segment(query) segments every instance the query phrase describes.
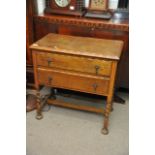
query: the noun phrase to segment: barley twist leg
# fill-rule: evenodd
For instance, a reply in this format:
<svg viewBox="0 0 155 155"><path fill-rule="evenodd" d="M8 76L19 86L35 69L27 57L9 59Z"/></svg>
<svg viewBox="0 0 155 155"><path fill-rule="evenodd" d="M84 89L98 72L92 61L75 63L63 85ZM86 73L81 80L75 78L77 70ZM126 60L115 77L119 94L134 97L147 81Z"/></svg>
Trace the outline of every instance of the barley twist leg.
<svg viewBox="0 0 155 155"><path fill-rule="evenodd" d="M41 102L40 93L41 92L37 91L37 110L36 119L40 120L41 118L42 120L43 116L41 110Z"/></svg>
<svg viewBox="0 0 155 155"><path fill-rule="evenodd" d="M103 127L101 131L102 134L107 135L109 132L108 128L109 122L109 117L112 107L112 102L111 101L113 100L109 99L109 96L107 99L106 106L105 110L104 119Z"/></svg>

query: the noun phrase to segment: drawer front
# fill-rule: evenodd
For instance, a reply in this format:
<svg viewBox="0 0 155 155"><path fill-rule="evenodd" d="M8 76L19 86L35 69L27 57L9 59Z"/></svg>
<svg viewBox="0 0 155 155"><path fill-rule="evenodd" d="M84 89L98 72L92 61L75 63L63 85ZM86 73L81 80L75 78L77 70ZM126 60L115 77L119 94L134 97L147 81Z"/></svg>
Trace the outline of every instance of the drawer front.
<svg viewBox="0 0 155 155"><path fill-rule="evenodd" d="M38 66L41 66L55 68L63 69L67 70L81 72L96 75L102 75L109 76L111 72L111 66L112 62L110 61L101 60L97 59L82 57L66 55L51 53L46 53L41 52L37 53L37 62Z"/></svg>
<svg viewBox="0 0 155 155"><path fill-rule="evenodd" d="M49 70L40 68L39 70L38 68L38 81L40 85L45 85L54 87L63 88L80 91L82 92L86 92L94 94L105 95L107 95L108 91L109 82L109 78L99 77L95 76L91 76L87 75L79 74L68 72L50 69Z"/></svg>

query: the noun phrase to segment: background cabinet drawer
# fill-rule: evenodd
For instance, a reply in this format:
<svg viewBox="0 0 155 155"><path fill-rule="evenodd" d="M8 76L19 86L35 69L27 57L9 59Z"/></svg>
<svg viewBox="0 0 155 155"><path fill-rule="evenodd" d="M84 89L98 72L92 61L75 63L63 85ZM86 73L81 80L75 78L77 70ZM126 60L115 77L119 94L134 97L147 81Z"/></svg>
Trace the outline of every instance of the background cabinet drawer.
<svg viewBox="0 0 155 155"><path fill-rule="evenodd" d="M86 92L94 94L105 95L107 95L108 91L109 82L109 78L99 77L95 76L91 76L87 75L79 74L68 72L56 70L50 69L52 70L43 69L39 68L38 71L38 78L39 84L54 87L63 88L80 91L82 92Z"/></svg>
<svg viewBox="0 0 155 155"><path fill-rule="evenodd" d="M62 69L74 71L80 72L97 75L102 75L109 76L111 72L111 66L112 62L111 61L107 61L103 60L89 58L83 57L74 56L66 55L51 53L44 53L40 52L38 53L37 54L37 65L47 67L57 68Z"/></svg>

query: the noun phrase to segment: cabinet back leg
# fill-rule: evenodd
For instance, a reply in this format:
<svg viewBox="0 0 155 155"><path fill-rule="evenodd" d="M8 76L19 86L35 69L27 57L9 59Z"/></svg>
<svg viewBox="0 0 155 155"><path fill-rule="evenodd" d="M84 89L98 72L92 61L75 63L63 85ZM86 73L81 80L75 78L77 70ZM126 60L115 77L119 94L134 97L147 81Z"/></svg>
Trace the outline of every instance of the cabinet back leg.
<svg viewBox="0 0 155 155"><path fill-rule="evenodd" d="M36 113L37 111L36 115L36 119L40 120L41 118L42 120L43 116L41 110L41 105L40 92L37 92L37 109Z"/></svg>

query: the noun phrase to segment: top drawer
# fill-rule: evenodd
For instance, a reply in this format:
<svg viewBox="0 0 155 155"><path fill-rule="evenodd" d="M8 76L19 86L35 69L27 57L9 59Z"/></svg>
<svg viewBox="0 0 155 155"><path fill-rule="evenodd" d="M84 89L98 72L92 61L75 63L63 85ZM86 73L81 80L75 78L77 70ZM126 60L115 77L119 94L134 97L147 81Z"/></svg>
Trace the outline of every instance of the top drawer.
<svg viewBox="0 0 155 155"><path fill-rule="evenodd" d="M52 53L38 52L37 55L37 65L40 66L55 68L68 70L75 71L92 74L96 75L100 75L109 76L111 72L111 66L112 62L110 61L101 60L97 59L83 57L67 55Z"/></svg>

